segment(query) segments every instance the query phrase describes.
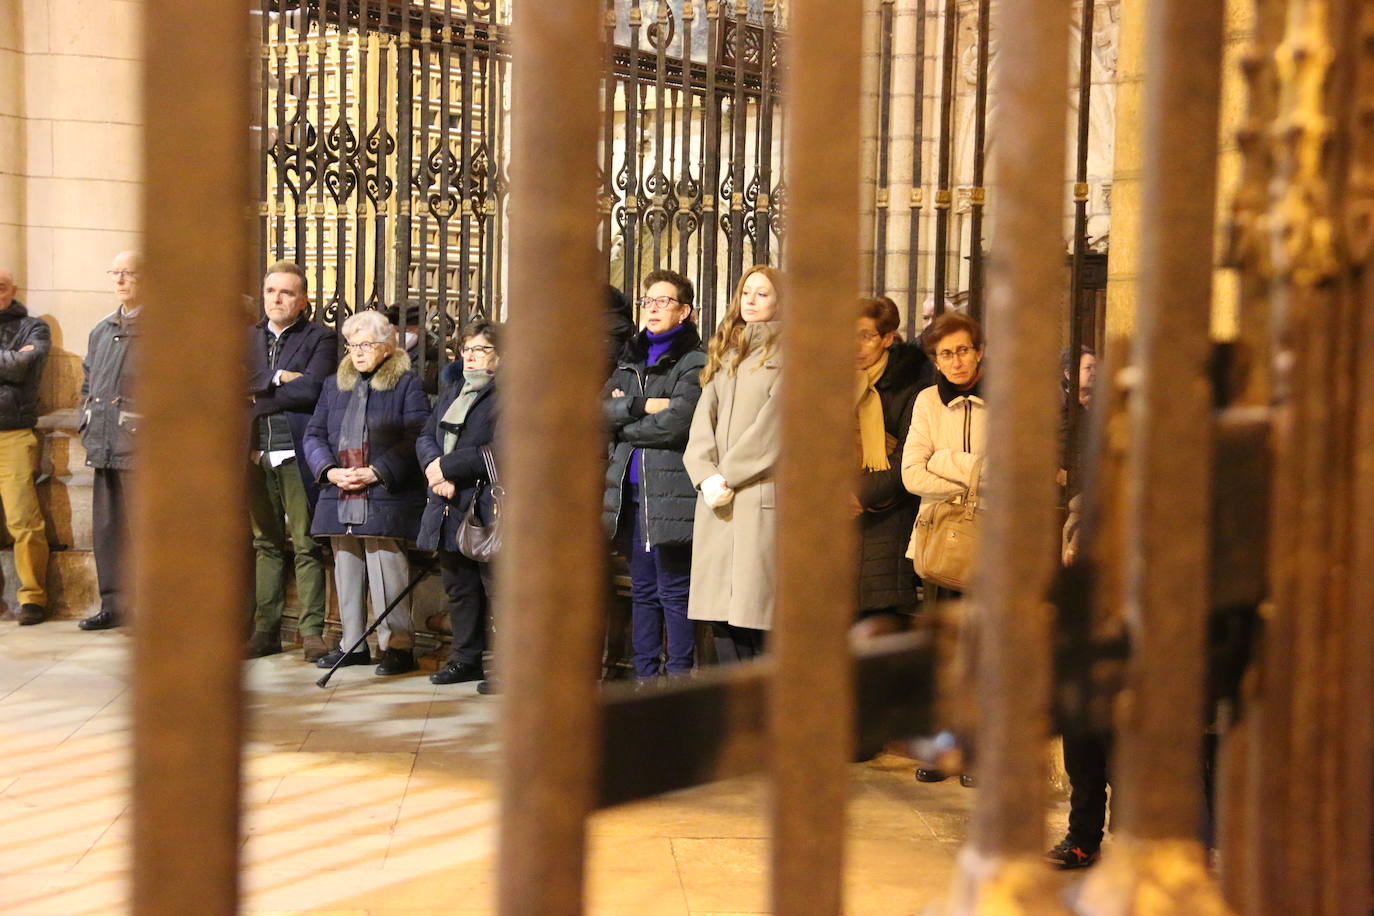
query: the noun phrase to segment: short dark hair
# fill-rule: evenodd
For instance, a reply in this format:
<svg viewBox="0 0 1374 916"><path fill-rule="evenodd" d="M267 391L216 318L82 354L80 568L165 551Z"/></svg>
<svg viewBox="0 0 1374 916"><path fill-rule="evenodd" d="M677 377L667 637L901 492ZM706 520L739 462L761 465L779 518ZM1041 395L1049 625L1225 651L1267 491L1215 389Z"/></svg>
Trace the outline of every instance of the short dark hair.
<svg viewBox="0 0 1374 916"><path fill-rule="evenodd" d="M264 276L276 273L287 273L298 277L301 283L303 293L308 294L308 280L305 270L297 263L287 260L280 260L269 266Z"/></svg>
<svg viewBox="0 0 1374 916"><path fill-rule="evenodd" d="M478 317L469 321L460 331L460 342L466 341L474 337L480 336L485 337L499 352L500 344L501 328L500 324L485 317Z"/></svg>
<svg viewBox="0 0 1374 916"><path fill-rule="evenodd" d="M677 289L678 293L677 298L682 305L692 306L694 302L694 288L692 282L678 272L667 269L661 269L650 272L644 279L642 283L642 289L646 291L657 282L667 282L673 284Z"/></svg>
<svg viewBox="0 0 1374 916"><path fill-rule="evenodd" d="M922 334L922 348L933 358L939 341L962 330L968 332L974 348L980 350L984 347L983 331L979 322L966 314L956 311L946 311L935 318Z"/></svg>
<svg viewBox="0 0 1374 916"><path fill-rule="evenodd" d="M896 332L900 325L900 313L895 303L885 295L870 299L866 297L859 302L859 317L874 319L878 333L882 335ZM896 341L901 342L901 335L897 334Z"/></svg>

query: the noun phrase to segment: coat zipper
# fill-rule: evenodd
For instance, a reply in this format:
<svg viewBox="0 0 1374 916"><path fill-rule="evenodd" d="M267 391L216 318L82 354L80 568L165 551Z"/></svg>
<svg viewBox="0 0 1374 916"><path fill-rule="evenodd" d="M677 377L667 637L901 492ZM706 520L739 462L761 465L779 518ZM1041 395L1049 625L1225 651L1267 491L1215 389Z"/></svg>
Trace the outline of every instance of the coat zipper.
<svg viewBox="0 0 1374 916"><path fill-rule="evenodd" d="M649 539L649 520L648 491L646 473L647 468L644 458L643 449L638 449L640 461L640 501L643 514L644 547L646 553L651 552L651 545ZM636 366L634 372L640 384L642 396L647 398L647 390L645 380Z"/></svg>
<svg viewBox="0 0 1374 916"><path fill-rule="evenodd" d="M971 402L966 398L965 403L964 434L964 451L971 454Z"/></svg>

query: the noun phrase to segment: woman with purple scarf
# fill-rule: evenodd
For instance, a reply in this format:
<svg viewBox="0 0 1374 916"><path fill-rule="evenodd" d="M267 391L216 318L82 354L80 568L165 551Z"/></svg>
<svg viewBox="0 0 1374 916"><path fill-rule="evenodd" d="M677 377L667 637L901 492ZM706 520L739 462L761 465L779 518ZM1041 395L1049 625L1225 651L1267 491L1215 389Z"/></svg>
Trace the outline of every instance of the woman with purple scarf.
<svg viewBox="0 0 1374 916"><path fill-rule="evenodd" d="M429 413L429 402L405 352L397 346L397 330L379 311L369 310L350 316L342 326L347 352L335 376L326 382L303 440L304 458L321 491L311 531L312 535L332 537L339 608L343 631L340 646L317 662L319 667L344 666L370 664L372 659L366 644L350 655L345 652L366 630L368 595L375 613L381 613L407 586L410 573L405 549L415 540L424 503L423 479L415 459L415 443ZM405 598L377 629L381 659L375 673L392 676L415 670L411 606Z"/></svg>

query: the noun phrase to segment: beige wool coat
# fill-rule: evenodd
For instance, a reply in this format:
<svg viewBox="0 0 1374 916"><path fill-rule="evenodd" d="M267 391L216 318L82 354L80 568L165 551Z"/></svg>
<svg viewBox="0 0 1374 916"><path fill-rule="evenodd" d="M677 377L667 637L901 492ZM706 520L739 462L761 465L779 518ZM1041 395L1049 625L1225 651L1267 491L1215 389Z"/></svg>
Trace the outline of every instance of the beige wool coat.
<svg viewBox="0 0 1374 916"><path fill-rule="evenodd" d="M695 620L727 622L735 626L766 630L771 628L775 598L776 529L776 489L774 477L780 438L777 389L781 366L778 322L760 322L746 326L747 353L732 373L728 362L704 387L694 415L683 463L697 489L705 479L719 473L736 493L731 504L712 509L699 494L695 510L693 551L688 616Z"/></svg>

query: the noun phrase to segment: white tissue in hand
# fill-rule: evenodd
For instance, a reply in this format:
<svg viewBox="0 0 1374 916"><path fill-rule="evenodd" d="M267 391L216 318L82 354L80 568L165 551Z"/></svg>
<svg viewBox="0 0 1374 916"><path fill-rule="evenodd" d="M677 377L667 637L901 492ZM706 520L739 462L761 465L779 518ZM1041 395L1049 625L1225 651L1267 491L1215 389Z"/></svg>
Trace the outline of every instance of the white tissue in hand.
<svg viewBox="0 0 1374 916"><path fill-rule="evenodd" d="M734 493L726 484L722 475L716 474L702 482L701 491L708 505L713 508L720 508L728 504L733 499Z"/></svg>

